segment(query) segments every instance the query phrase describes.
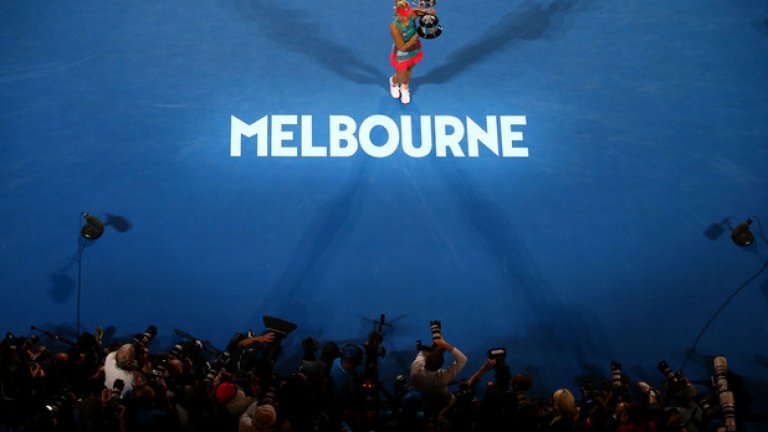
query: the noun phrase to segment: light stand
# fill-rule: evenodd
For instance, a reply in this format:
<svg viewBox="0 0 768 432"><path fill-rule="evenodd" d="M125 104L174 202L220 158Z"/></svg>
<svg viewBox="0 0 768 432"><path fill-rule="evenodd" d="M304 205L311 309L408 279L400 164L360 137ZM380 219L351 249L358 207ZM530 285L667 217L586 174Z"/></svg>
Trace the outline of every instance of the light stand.
<svg viewBox="0 0 768 432"><path fill-rule="evenodd" d="M104 231L104 224L96 217L83 211L81 215L86 222L81 229L81 239L79 237L77 262L78 266L78 272L76 310L76 334L79 339L80 336L80 322L81 300L82 278L82 258L85 247L88 241L94 241L100 237Z"/></svg>

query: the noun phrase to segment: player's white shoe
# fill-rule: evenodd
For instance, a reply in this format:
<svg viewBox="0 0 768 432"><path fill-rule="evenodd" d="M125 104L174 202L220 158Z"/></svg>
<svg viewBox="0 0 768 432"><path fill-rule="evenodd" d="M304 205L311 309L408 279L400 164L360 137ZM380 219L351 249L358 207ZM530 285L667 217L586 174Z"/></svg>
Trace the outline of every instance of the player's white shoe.
<svg viewBox="0 0 768 432"><path fill-rule="evenodd" d="M409 104L411 99L410 95L410 91L409 87L402 87L400 90L400 98L402 103L405 104Z"/></svg>
<svg viewBox="0 0 768 432"><path fill-rule="evenodd" d="M389 79L390 89L390 93L392 97L396 99L401 97L400 85L393 82L393 78L391 76Z"/></svg>

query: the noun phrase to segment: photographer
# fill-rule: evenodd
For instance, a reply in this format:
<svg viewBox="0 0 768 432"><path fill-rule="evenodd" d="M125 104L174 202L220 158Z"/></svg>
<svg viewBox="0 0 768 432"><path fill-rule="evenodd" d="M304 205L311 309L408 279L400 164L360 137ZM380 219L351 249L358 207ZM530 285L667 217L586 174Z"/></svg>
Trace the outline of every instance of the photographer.
<svg viewBox="0 0 768 432"><path fill-rule="evenodd" d="M330 412L333 423L346 425L357 421L363 404L360 392L360 377L359 366L363 363L364 350L358 346L353 344L347 344L342 349L340 357L334 360L329 373L327 389L330 397Z"/></svg>
<svg viewBox="0 0 768 432"><path fill-rule="evenodd" d="M488 358L478 370L467 380L461 380L459 384L459 391L454 394L450 401L439 413L436 418L436 424L439 431L461 431L474 430L476 418L479 410L479 402L475 395L475 388L479 380L484 374L492 369L496 366L496 359Z"/></svg>
<svg viewBox="0 0 768 432"><path fill-rule="evenodd" d="M104 368L104 387L108 389L112 389L116 380L122 380L124 384L121 397L125 397L132 391L135 378L140 372L139 363L136 358L136 350L134 345L128 343L122 345L115 351L109 353L105 359Z"/></svg>
<svg viewBox="0 0 768 432"><path fill-rule="evenodd" d="M45 392L45 374L33 351L38 339L32 338L16 337L9 332L0 344L0 429L4 426L15 427L21 424L27 416L32 415L35 411L34 407L42 402L41 397Z"/></svg>
<svg viewBox="0 0 768 432"><path fill-rule="evenodd" d="M506 350L502 348L496 348L488 351L488 358L486 365L494 370L494 379L488 382L479 413L478 424L481 430L492 430L495 425L511 426L516 424L518 409L518 395L511 386L512 377L509 368L506 363ZM524 389L520 389L520 396L525 397L525 392L530 386Z"/></svg>
<svg viewBox="0 0 768 432"><path fill-rule="evenodd" d="M576 402L572 393L568 389L562 388L554 392L552 398L552 404L555 416L545 430L549 432L582 431L590 430L581 417L579 408L576 406Z"/></svg>
<svg viewBox="0 0 768 432"><path fill-rule="evenodd" d="M433 339L432 349L428 351L420 350L411 366L411 379L415 388L422 394L426 415L431 417L435 415L450 402L453 396L448 389L448 385L453 381L466 364L467 358L459 349L451 345L442 338ZM442 368L444 361L444 354L447 350L452 356L454 360L447 368Z"/></svg>

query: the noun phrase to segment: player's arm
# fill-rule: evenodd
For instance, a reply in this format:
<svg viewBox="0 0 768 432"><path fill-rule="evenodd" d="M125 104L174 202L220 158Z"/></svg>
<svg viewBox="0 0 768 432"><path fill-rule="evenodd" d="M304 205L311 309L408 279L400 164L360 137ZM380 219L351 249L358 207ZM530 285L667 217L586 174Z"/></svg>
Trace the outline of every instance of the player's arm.
<svg viewBox="0 0 768 432"><path fill-rule="evenodd" d="M392 23L390 27L390 32L393 40L396 47L399 51L406 51L419 40L417 33L412 37L407 42L403 40L402 34L401 32L395 23Z"/></svg>

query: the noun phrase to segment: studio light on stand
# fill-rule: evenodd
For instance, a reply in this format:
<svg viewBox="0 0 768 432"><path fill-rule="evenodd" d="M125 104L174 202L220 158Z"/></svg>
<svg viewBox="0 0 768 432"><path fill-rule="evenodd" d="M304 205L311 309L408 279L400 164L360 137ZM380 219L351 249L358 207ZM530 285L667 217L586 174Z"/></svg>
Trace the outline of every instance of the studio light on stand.
<svg viewBox="0 0 768 432"><path fill-rule="evenodd" d="M104 225L99 219L92 215L91 215L86 212L82 212L82 217L86 220L86 224L81 228L81 234L85 239L90 240L95 240L99 238L103 233L104 229Z"/></svg>
<svg viewBox="0 0 768 432"><path fill-rule="evenodd" d="M702 337L718 316L726 307L741 291L758 278L768 267L768 260L765 260L760 268L733 291L720 305L701 329L688 352L683 363L682 371L685 367L690 359ZM754 234L750 231L749 227L753 222L757 222L758 233L764 244L768 246L768 241L763 230L760 219L755 214L731 230L731 239L737 246L746 248L754 243L755 238ZM720 399L721 403L724 407L733 405L732 394L721 392ZM759 251L752 250L758 252L756 256L761 257ZM735 430L735 425L733 429L725 429L729 431Z"/></svg>
<svg viewBox="0 0 768 432"><path fill-rule="evenodd" d="M104 224L96 217L86 212L82 212L81 216L86 220L80 231L81 235L84 240L80 240L79 244L77 261L78 265L77 299L76 322L76 336L80 338L80 321L81 299L82 275L82 257L87 241L94 241L101 237L104 231Z"/></svg>
<svg viewBox="0 0 768 432"><path fill-rule="evenodd" d="M731 234L731 238L735 244L739 246L744 247L748 246L752 244L754 240L754 235L749 229L749 225L753 222L753 218L750 218L745 221L732 230Z"/></svg>

